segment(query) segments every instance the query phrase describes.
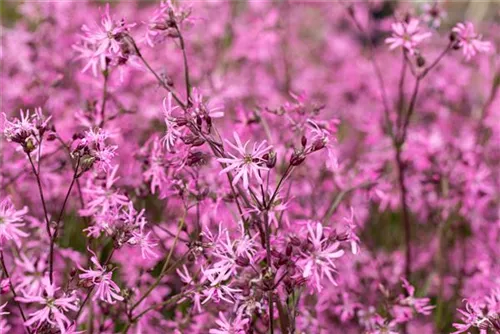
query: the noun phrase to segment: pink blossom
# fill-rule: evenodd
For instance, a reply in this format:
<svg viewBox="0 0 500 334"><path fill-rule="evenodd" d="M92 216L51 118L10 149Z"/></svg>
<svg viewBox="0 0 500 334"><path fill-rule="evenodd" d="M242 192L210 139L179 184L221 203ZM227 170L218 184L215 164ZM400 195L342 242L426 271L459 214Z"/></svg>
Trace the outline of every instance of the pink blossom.
<svg viewBox="0 0 500 334"><path fill-rule="evenodd" d="M261 142L258 146L255 142L250 153L247 148L249 141L248 141L243 145L237 133L233 133L236 145L226 141L230 147L234 149L238 154L238 156L228 153L229 157L227 158L219 158L216 160L228 165L219 173L221 174L235 171L236 174L233 180L233 185L236 185L240 179L243 179L243 185L246 190L249 186L249 178L253 176L260 185L262 183L262 179L259 174L259 171L264 171L269 170L264 164L263 155L269 151L272 147L266 145L266 141Z"/></svg>
<svg viewBox="0 0 500 334"><path fill-rule="evenodd" d="M92 254L91 261L94 265L94 269L85 269L81 268L82 274L79 275L80 279L85 280L89 280L97 289L95 294L92 300L100 299L100 300L113 305L117 301L121 301L124 299L120 294L120 289L116 283L112 279L112 272L108 270L100 264L94 252L90 251Z"/></svg>
<svg viewBox="0 0 500 334"><path fill-rule="evenodd" d="M411 54L414 54L419 44L424 40L432 36L430 32L422 32L419 26L420 20L413 18L406 22L396 22L391 25L392 33L392 37L386 38L385 42L390 45L390 49L392 50L399 47L403 48Z"/></svg>
<svg viewBox="0 0 500 334"><path fill-rule="evenodd" d="M71 310L76 312L78 309L78 299L74 293L68 295L64 293L59 296L55 295L59 288L49 282L49 278L45 277L42 282L43 288L43 292L32 295L24 293L22 297L17 297L17 300L23 303L40 304L43 308L33 313L29 314L29 318L25 323L26 326L30 326L36 324L37 328L46 323L50 324L53 327L57 327L62 333L66 333L67 328L72 324L72 321L64 314Z"/></svg>
<svg viewBox="0 0 500 334"><path fill-rule="evenodd" d="M313 280L314 286L318 292L322 290L321 282L325 275L333 284L336 284L334 277L336 271L336 267L333 260L344 255L344 251L337 248L341 245L337 242L330 242L323 234L323 227L321 223L310 222L307 224L308 240L310 243L311 247L305 251L302 252L302 259L298 261L303 270L302 277Z"/></svg>
<svg viewBox="0 0 500 334"><path fill-rule="evenodd" d="M222 312L219 312L219 319L215 323L220 327L217 329L210 329L209 332L211 334L242 334L246 333L247 324L249 323L249 318L243 318L241 312L237 314L236 318L229 322Z"/></svg>
<svg viewBox="0 0 500 334"><path fill-rule="evenodd" d="M20 229L26 225L23 222L23 217L28 211L27 206L20 210L16 210L9 197L0 200L0 245L2 245L7 241L12 240L19 246L21 242L21 238L27 237L29 235Z"/></svg>
<svg viewBox="0 0 500 334"><path fill-rule="evenodd" d="M451 30L456 33L458 38L458 44L461 48L466 60L469 60L478 53L486 53L492 51L492 44L488 41L482 41L482 35L476 33L474 26L471 22L465 22L463 23L459 23Z"/></svg>

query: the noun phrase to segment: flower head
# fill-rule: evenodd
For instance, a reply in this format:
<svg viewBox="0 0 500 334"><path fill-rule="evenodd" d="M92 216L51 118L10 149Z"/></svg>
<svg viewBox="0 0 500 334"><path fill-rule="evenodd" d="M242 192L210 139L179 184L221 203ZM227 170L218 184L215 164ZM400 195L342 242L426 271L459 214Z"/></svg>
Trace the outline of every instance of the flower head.
<svg viewBox="0 0 500 334"><path fill-rule="evenodd" d="M134 27L136 24L126 24L124 20L118 21L113 20L109 12L109 3L106 7L102 16L100 25L95 24L92 28L86 25L81 26L84 34L82 44L74 46L74 49L80 53L80 58L87 58L88 62L81 72L86 72L90 67L95 77L98 73L98 69L105 70L107 65L106 61L114 61L122 64L127 58L130 51L123 42L124 37L130 28Z"/></svg>
<svg viewBox="0 0 500 334"><path fill-rule="evenodd" d="M330 242L323 234L323 227L321 223L317 222L315 226L313 222L309 222L307 226L309 246L304 249L301 253L301 258L298 263L301 268L303 268L302 277L308 279L312 279L315 286L318 291L322 291L321 281L325 275L333 284L337 284L334 279L334 274L336 271L336 267L333 260L340 257L344 254L344 250L339 250L339 242Z"/></svg>
<svg viewBox="0 0 500 334"><path fill-rule="evenodd" d="M474 25L470 22L465 22L463 23L459 23L451 30L457 35L458 41L458 46L461 47L466 60L469 60L478 53L486 53L492 51L492 45L490 42L482 40L482 35L475 33Z"/></svg>
<svg viewBox="0 0 500 334"><path fill-rule="evenodd" d="M237 156L228 152L229 158L222 158L216 159L220 162L227 164L227 166L219 173L221 174L230 172L234 170L236 174L233 180L233 185L237 184L240 179L243 179L243 185L246 190L249 186L249 178L252 177L256 179L259 184L262 184L262 180L259 174L259 170L269 170L265 165L265 161L263 155L269 151L272 147L266 145L266 141L261 142L260 145L254 144L251 152L248 152L248 148L249 140L243 145L237 133L233 133L236 145L226 140L227 144L237 152Z"/></svg>
<svg viewBox="0 0 500 334"><path fill-rule="evenodd" d="M407 22L396 22L391 25L392 31L392 37L386 38L385 42L390 45L390 49L392 50L399 47L403 48L411 54L414 54L418 45L424 40L431 36L431 32L422 32L419 26L419 20L414 18Z"/></svg>
<svg viewBox="0 0 500 334"><path fill-rule="evenodd" d="M79 275L80 279L87 280L91 282L97 289L95 294L93 300L99 299L110 304L113 304L117 301L121 301L124 299L120 294L120 289L117 285L112 279L112 272L108 270L100 264L95 253L90 251L92 254L91 261L94 265L94 269L81 269L83 273Z"/></svg>
<svg viewBox="0 0 500 334"><path fill-rule="evenodd" d="M230 321L226 318L222 312L219 312L219 319L215 323L220 327L217 329L210 329L208 334L245 334L246 332L247 325L250 319L242 317L242 312L238 312L236 318Z"/></svg>
<svg viewBox="0 0 500 334"><path fill-rule="evenodd" d="M20 210L16 210L11 202L10 198L5 198L0 201L0 245L4 243L4 240L13 240L19 247L20 243L20 238L29 236L28 234L19 229L24 226L23 220L23 216L27 213L28 209L25 207Z"/></svg>
<svg viewBox="0 0 500 334"><path fill-rule="evenodd" d="M30 326L36 323L37 324L37 328L46 323L58 328L62 333L66 333L67 329L73 322L65 315L69 310L78 311L78 307L77 305L78 299L75 294L68 295L64 293L60 296L56 296L56 292L60 289L51 284L48 277L44 277L42 284L44 290L35 295L32 295L25 293L24 296L15 298L22 303L32 303L42 305L41 309L33 313L29 314L29 318L25 323L26 326Z"/></svg>

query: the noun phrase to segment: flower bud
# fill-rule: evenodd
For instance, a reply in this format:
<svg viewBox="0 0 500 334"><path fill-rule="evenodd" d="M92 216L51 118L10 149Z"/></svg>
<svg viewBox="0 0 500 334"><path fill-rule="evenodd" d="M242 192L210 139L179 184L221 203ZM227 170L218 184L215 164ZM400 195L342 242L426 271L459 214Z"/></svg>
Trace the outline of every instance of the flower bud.
<svg viewBox="0 0 500 334"><path fill-rule="evenodd" d="M313 143L311 148L313 152L316 151L320 150L324 148L326 144L324 139L318 139Z"/></svg>
<svg viewBox="0 0 500 334"><path fill-rule="evenodd" d="M244 267L248 266L250 262L248 258L244 256L240 255L235 261L236 264L242 267Z"/></svg>
<svg viewBox="0 0 500 334"><path fill-rule="evenodd" d="M418 67L422 67L424 66L426 62L424 57L423 56L419 54L416 58L416 62Z"/></svg>
<svg viewBox="0 0 500 334"><path fill-rule="evenodd" d="M301 164L305 160L306 156L303 151L295 151L291 156L290 160L290 164L293 166L297 166Z"/></svg>
<svg viewBox="0 0 500 334"><path fill-rule="evenodd" d="M35 150L36 146L32 138L28 138L25 142L23 146L24 151L29 154L30 153Z"/></svg>
<svg viewBox="0 0 500 334"><path fill-rule="evenodd" d="M270 169L274 167L276 164L277 159L277 155L275 151L270 151L263 156L263 158L266 162L266 167L270 168Z"/></svg>

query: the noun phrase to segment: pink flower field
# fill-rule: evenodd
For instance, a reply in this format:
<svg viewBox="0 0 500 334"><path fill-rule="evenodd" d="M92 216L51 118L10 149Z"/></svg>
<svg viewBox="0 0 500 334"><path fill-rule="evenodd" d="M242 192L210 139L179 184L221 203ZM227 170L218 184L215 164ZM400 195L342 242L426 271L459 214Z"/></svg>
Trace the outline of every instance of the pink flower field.
<svg viewBox="0 0 500 334"><path fill-rule="evenodd" d="M328 1L258 0L216 1L8 1L1 3L0 206L0 333L57 334L95 333L254 334L353 334L500 333L500 56L500 5L493 2Z"/></svg>

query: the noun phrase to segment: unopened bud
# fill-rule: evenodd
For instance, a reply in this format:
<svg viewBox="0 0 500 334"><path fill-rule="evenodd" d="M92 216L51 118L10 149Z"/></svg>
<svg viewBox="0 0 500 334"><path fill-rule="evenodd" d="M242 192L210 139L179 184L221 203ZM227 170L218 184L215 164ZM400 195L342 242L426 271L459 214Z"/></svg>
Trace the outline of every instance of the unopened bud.
<svg viewBox="0 0 500 334"><path fill-rule="evenodd" d="M423 56L419 54L416 59L416 62L418 67L422 67L424 66L426 62L424 57Z"/></svg>
<svg viewBox="0 0 500 334"><path fill-rule="evenodd" d="M276 165L277 157L277 155L275 151L270 151L263 156L263 158L266 162L266 167L271 169L272 168Z"/></svg>
<svg viewBox="0 0 500 334"><path fill-rule="evenodd" d="M301 240L296 236L291 236L290 238L290 242L292 246L299 247L301 244Z"/></svg>
<svg viewBox="0 0 500 334"><path fill-rule="evenodd" d="M30 153L36 148L35 144L32 138L28 138L23 146L24 151L29 154Z"/></svg>
<svg viewBox="0 0 500 334"><path fill-rule="evenodd" d="M301 164L305 159L306 158L305 154L301 151L295 151L292 155L290 159L290 164L293 166L297 166Z"/></svg>
<svg viewBox="0 0 500 334"><path fill-rule="evenodd" d="M324 148L326 144L324 139L317 139L313 144L311 148L313 150L311 151L316 151L320 150Z"/></svg>
<svg viewBox="0 0 500 334"><path fill-rule="evenodd" d="M244 256L239 256L235 261L238 266L244 267L248 266L250 262L248 258Z"/></svg>
<svg viewBox="0 0 500 334"><path fill-rule="evenodd" d="M302 146L305 147L307 144L307 138L304 136L302 136L301 141Z"/></svg>
<svg viewBox="0 0 500 334"><path fill-rule="evenodd" d="M449 34L449 39L451 42L455 42L457 39L457 33L453 31Z"/></svg>
<svg viewBox="0 0 500 334"><path fill-rule="evenodd" d="M57 137L55 133L51 131L51 132L48 133L47 137L47 141L52 141L56 139Z"/></svg>

